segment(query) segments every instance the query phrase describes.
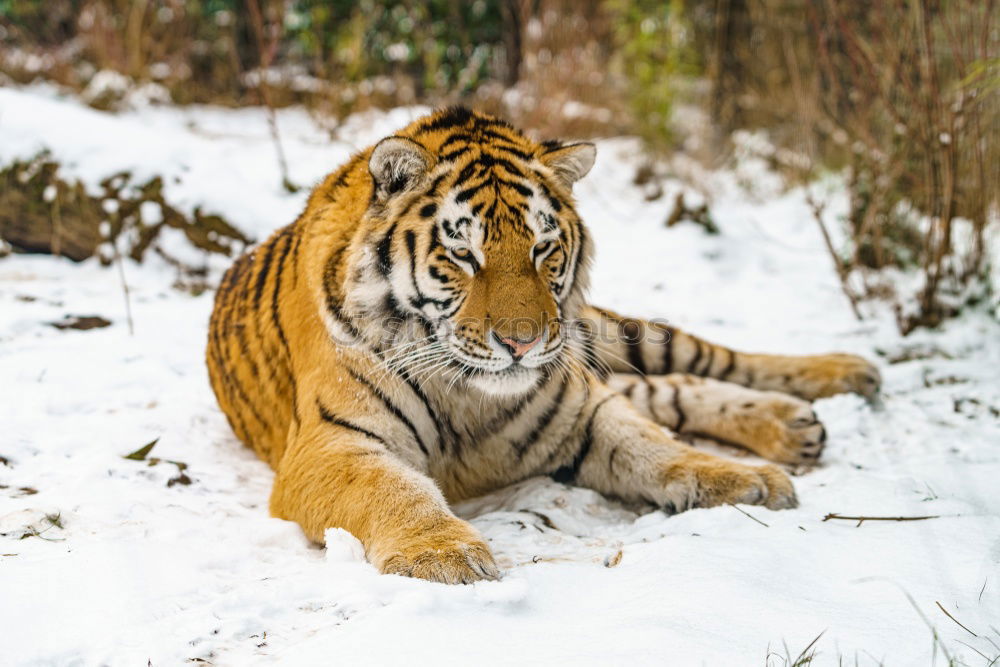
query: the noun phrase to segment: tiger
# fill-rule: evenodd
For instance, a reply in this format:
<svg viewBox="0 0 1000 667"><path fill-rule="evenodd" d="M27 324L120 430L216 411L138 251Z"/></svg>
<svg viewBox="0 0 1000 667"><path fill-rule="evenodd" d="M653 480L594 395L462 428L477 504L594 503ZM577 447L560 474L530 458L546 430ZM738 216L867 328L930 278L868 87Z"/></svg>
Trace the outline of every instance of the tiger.
<svg viewBox="0 0 1000 667"><path fill-rule="evenodd" d="M234 262L220 281L210 319L206 357L211 385L234 434L276 471L269 504L272 516L296 522L310 540L322 544L327 529L344 528L362 543L366 558L381 572L453 584L497 579L502 575L482 534L452 511L451 504L539 475L673 514L691 508L746 503L777 510L798 505L793 484L778 464L815 464L827 436L809 401L848 391L874 398L881 382L877 368L861 357L843 354L800 356L743 353L708 342L660 321L623 316L586 302L594 241L575 208L572 188L594 165L597 148L590 142L537 141L497 116L453 106L431 113L352 157L313 190L300 217ZM774 463L756 466L711 454L689 443L696 436L741 446Z"/></svg>

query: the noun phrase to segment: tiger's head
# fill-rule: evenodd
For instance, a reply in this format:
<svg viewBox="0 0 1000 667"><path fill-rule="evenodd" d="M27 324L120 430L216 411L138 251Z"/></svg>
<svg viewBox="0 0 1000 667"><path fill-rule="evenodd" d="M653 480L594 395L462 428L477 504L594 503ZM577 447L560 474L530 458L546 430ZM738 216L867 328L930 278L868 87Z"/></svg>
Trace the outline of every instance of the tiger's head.
<svg viewBox="0 0 1000 667"><path fill-rule="evenodd" d="M534 142L500 119L456 107L428 116L378 143L367 157L372 193L366 216L361 258L348 280L347 301L366 318L418 322L424 333L416 343L410 342L403 356L426 369L445 368L486 393L513 395L527 391L566 354L568 327L582 305L591 248L589 237L573 206L571 187L593 167L596 151L592 143Z"/></svg>

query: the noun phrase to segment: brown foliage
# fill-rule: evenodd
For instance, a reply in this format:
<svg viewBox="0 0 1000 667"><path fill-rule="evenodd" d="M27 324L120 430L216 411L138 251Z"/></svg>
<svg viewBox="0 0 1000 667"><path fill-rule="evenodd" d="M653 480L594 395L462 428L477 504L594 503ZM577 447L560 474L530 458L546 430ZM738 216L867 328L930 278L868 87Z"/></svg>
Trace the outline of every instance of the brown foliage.
<svg viewBox="0 0 1000 667"><path fill-rule="evenodd" d="M166 226L182 231L192 246L208 252L230 255L242 250L251 240L219 216L205 213L197 208L189 216L165 201L162 191L162 179L157 177L141 184L132 184L130 174L124 171L101 181L101 194L96 196L88 193L82 182L64 179L59 173L59 164L43 154L29 161L16 161L0 170L0 237L18 252L56 254L80 261L96 255L105 264L110 264L115 255L102 246L118 244L120 237L128 241L124 251L136 261L141 261L149 249L165 255L165 251L156 244L160 233ZM155 204L156 219L145 219L144 209L149 210L148 204Z"/></svg>

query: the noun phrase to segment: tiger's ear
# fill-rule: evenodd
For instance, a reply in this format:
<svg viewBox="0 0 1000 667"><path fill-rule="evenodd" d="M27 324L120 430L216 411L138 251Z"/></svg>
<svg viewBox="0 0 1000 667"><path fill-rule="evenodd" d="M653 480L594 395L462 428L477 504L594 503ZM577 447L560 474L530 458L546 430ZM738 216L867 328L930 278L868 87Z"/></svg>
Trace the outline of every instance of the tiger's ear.
<svg viewBox="0 0 1000 667"><path fill-rule="evenodd" d="M421 180L433 164L433 159L429 152L416 142L408 138L392 136L381 140L372 151L369 161L369 170L373 178L376 196L383 201L412 187Z"/></svg>
<svg viewBox="0 0 1000 667"><path fill-rule="evenodd" d="M570 187L589 172L596 160L596 146L592 143L584 142L565 145L557 145L549 148L538 157L540 161L554 171L557 176L566 186Z"/></svg>

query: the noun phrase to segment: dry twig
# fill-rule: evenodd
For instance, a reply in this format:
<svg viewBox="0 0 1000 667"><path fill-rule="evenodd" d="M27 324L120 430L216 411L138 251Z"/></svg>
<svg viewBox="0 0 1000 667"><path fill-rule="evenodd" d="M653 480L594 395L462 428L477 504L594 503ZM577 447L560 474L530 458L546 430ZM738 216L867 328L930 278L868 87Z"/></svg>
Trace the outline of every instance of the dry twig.
<svg viewBox="0 0 1000 667"><path fill-rule="evenodd" d="M832 260L841 285L842 290L850 305L852 311L858 322L863 320L858 307L858 299L851 289L848 283L848 271L833 246L831 238L822 217L824 207L813 198L807 189L806 199L813 213L814 218L819 226L826 248Z"/></svg>
<svg viewBox="0 0 1000 667"><path fill-rule="evenodd" d="M835 520L850 520L858 522L857 526L861 526L863 522L868 521L896 521L896 522L925 520L929 519L940 518L939 515L915 516L910 517L902 516L895 517L873 516L847 516L834 513L829 513L824 517L822 521Z"/></svg>
<svg viewBox="0 0 1000 667"><path fill-rule="evenodd" d="M120 282L123 292L126 310L127 321L130 335L134 336L134 324L132 314L130 294L129 287L125 275L123 264L123 258L118 246L118 241L116 236L110 240L113 249L115 262L117 266Z"/></svg>
<svg viewBox="0 0 1000 667"><path fill-rule="evenodd" d="M753 516L736 505L731 503L729 503L732 507L746 516L752 520L765 527L769 527L769 525Z"/></svg>
<svg viewBox="0 0 1000 667"><path fill-rule="evenodd" d="M271 96L267 78L280 42L280 32L275 25L265 26L264 19L258 0L249 0L247 4L258 48L260 58L257 87L267 110L267 118L269 129L276 151L278 163L282 179L282 185L287 192L294 193L299 189L290 179L287 163L282 145L278 127L276 112ZM265 27L271 32L265 43Z"/></svg>

